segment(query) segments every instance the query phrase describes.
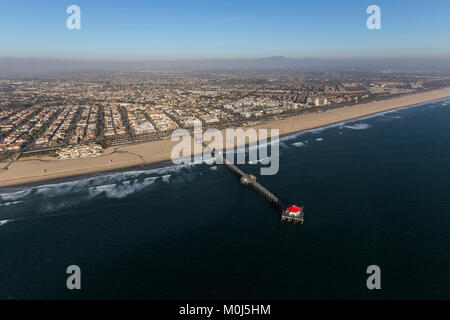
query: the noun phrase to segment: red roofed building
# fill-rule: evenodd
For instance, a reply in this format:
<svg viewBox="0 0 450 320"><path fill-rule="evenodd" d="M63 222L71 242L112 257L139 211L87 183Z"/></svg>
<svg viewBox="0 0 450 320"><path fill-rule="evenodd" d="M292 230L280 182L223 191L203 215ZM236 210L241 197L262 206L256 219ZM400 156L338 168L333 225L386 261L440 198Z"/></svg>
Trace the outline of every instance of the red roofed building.
<svg viewBox="0 0 450 320"><path fill-rule="evenodd" d="M291 206L286 209L286 213L290 215L291 216L295 216L295 217L299 216L301 212L301 208L295 205L293 205Z"/></svg>

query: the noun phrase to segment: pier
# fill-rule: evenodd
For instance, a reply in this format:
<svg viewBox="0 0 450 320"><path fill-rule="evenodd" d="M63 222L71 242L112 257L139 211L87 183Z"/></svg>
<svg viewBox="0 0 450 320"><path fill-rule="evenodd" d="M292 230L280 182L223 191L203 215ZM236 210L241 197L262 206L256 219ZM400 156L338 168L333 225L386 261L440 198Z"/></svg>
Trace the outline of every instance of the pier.
<svg viewBox="0 0 450 320"><path fill-rule="evenodd" d="M241 177L240 182L244 185L252 187L260 193L270 202L279 206L280 202L279 198L263 186L258 182L256 181L256 177L253 175L245 173L234 165L225 160L226 162L224 163L229 169L237 174Z"/></svg>
<svg viewBox="0 0 450 320"><path fill-rule="evenodd" d="M299 223L303 224L304 220L304 216L303 207L299 207L300 211L298 216L292 215L288 212L288 208L275 194L271 192L257 181L255 176L251 174L248 174L229 161L219 153L220 154L216 154L215 150L211 152L212 156L223 163L229 169L234 173L240 177L241 184L247 186L251 187L257 191L262 195L273 205L280 209L282 213L281 217L281 221Z"/></svg>
<svg viewBox="0 0 450 320"><path fill-rule="evenodd" d="M281 222L283 222L285 221L290 223L291 222L295 223L293 224L299 223L303 224L304 220L304 214L303 209L302 211L298 217L289 216L283 212L281 218Z"/></svg>

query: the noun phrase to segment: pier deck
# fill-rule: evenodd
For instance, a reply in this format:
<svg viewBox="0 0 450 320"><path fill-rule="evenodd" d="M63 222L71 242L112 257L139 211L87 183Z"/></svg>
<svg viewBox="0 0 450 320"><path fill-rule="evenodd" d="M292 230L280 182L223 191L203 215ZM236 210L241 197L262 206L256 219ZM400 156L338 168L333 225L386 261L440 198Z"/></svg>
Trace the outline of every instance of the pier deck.
<svg viewBox="0 0 450 320"><path fill-rule="evenodd" d="M288 222L299 223L303 224L304 220L304 214L303 212L297 217L288 215L283 213L281 217L281 222L285 221Z"/></svg>
<svg viewBox="0 0 450 320"><path fill-rule="evenodd" d="M278 197L268 190L258 182L256 181L256 177L252 175L247 174L225 158L218 153L215 158L222 160L222 163L226 165L229 169L239 176L241 177L241 183L245 185L250 186L257 190L259 192L267 199L271 202L277 205L280 205L280 201Z"/></svg>
<svg viewBox="0 0 450 320"><path fill-rule="evenodd" d="M301 222L303 225L304 217L303 211L301 215L297 217L290 216L285 214L286 207L284 203L277 196L271 192L257 181L255 176L251 174L248 174L226 159L226 157L223 157L221 153L215 153L215 150L210 153L216 158L217 162L221 163L225 165L233 172L239 176L242 184L248 186L252 187L265 197L268 201L276 206L281 209L282 213L281 221L285 221L289 222L293 221L294 223ZM204 145L205 149L208 146Z"/></svg>

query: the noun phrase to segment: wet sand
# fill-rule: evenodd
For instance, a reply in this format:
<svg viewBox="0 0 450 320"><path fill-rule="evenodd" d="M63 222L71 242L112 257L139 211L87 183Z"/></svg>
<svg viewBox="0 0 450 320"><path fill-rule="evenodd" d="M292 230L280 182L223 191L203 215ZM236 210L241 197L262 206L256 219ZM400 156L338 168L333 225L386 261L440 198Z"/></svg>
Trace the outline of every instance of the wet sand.
<svg viewBox="0 0 450 320"><path fill-rule="evenodd" d="M24 158L11 164L7 170L2 170L7 164L6 162L0 163L0 187L16 186L44 181L112 171L157 163L170 160L173 147L179 142L168 140L107 148L101 157L71 160L59 160L49 157L37 157ZM257 129L279 129L279 134L283 135L306 130L361 117L385 111L417 104L450 97L450 87L438 90L420 93L374 102L320 112L320 107L317 108L318 112L295 116L254 126Z"/></svg>

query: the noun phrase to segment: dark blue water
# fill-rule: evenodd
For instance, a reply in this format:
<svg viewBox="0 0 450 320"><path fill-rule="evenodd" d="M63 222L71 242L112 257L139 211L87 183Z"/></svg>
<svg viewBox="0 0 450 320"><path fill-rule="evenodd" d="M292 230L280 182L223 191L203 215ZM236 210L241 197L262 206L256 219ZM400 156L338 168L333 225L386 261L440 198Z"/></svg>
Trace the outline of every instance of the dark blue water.
<svg viewBox="0 0 450 320"><path fill-rule="evenodd" d="M281 166L278 175L257 177L263 184L278 195L305 204L305 225L280 224L280 215L252 190L241 186L238 179L225 168L207 164L113 174L76 181L12 191L1 191L0 220L4 220L0 226L0 299L55 298L177 298L181 299L214 298L276 299L331 298L450 298L450 100L428 104L287 137L281 141ZM82 269L82 291L73 292L66 289L66 267L75 264ZM382 290L374 292L366 288L366 267L380 265ZM259 173L258 165L241 166L252 173Z"/></svg>

